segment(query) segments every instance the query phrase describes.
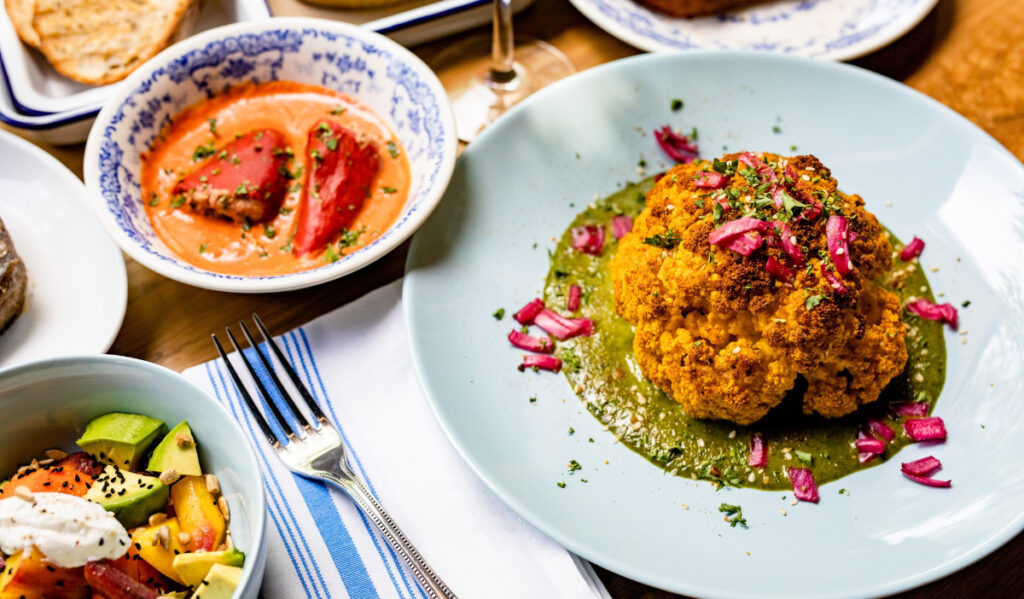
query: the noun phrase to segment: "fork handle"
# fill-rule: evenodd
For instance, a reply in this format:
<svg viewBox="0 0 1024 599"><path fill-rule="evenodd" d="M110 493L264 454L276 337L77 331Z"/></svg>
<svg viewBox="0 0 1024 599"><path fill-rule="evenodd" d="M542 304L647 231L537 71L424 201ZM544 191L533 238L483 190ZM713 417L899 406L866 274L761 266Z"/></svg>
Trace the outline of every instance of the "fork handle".
<svg viewBox="0 0 1024 599"><path fill-rule="evenodd" d="M412 570L416 579L428 596L432 599L458 599L433 570L383 507L377 501L358 477L353 473L336 474L332 472L318 471L316 475L335 484L345 491L361 510L375 525L389 544Z"/></svg>

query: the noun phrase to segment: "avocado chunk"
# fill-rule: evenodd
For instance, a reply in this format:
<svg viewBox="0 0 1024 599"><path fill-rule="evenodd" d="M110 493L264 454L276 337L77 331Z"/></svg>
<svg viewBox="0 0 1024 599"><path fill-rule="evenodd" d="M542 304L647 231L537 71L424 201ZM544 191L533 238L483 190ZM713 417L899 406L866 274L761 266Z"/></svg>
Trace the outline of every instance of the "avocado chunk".
<svg viewBox="0 0 1024 599"><path fill-rule="evenodd" d="M155 448L147 466L147 470L153 472L163 472L172 469L182 476L199 476L203 474L201 470L195 440L187 421L183 421L171 430Z"/></svg>
<svg viewBox="0 0 1024 599"><path fill-rule="evenodd" d="M157 512L163 512L166 508L170 489L157 478L125 471L112 465L106 465L102 473L95 480L83 498L97 503L113 514L124 527L129 529L146 523L150 515Z"/></svg>
<svg viewBox="0 0 1024 599"><path fill-rule="evenodd" d="M231 599L235 590L240 582L243 570L241 567L229 566L222 564L214 564L193 595L191 599Z"/></svg>
<svg viewBox="0 0 1024 599"><path fill-rule="evenodd" d="M143 455L157 439L164 428L162 421L140 415L121 413L111 413L99 417L88 423L82 437L76 442L80 447L100 461L130 471L136 470Z"/></svg>
<svg viewBox="0 0 1024 599"><path fill-rule="evenodd" d="M218 564L239 567L243 566L245 557L244 553L234 548L224 551L214 551L199 553L186 553L175 556L172 567L186 585L196 587L206 578L213 565Z"/></svg>

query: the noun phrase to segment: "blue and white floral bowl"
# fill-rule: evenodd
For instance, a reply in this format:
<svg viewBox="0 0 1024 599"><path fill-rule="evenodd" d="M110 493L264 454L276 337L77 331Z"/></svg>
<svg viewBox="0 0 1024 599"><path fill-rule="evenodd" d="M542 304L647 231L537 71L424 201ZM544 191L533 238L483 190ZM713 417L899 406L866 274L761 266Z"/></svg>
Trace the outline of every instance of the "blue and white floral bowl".
<svg viewBox="0 0 1024 599"><path fill-rule="evenodd" d="M353 272L378 259L407 239L427 218L439 202L452 174L457 146L452 110L444 89L432 71L409 51L377 33L339 22L299 18L278 18L269 20L234 24L208 31L170 47L146 63L123 82L97 117L86 146L84 172L90 200L102 225L128 255L157 273L191 285L223 291L250 293L291 290L316 285ZM412 180L409 197L399 219L379 239L335 262L313 270L285 275L244 277L215 273L189 264L171 252L157 236L145 212L140 193L141 155L148 150L159 132L180 110L238 84L272 81L285 80L325 86L355 97L387 121L404 147L410 163Z"/></svg>

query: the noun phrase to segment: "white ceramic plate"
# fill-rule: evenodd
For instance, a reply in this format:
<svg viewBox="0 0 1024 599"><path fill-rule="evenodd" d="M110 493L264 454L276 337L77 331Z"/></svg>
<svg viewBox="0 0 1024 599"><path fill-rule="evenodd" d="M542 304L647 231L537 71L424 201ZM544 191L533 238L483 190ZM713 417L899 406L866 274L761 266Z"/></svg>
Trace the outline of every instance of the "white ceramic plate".
<svg viewBox="0 0 1024 599"><path fill-rule="evenodd" d="M1024 381L1020 357L1024 351L1024 167L993 139L946 107L890 80L847 65L760 53L692 52L640 56L583 72L538 93L485 131L461 157L443 202L412 243L403 300L417 372L438 418L462 456L506 503L547 534L591 562L654 586L699 597L790 598L861 597L894 593L942 577L993 551L1024 528ZM637 177L637 159L644 157L652 174L667 165L650 132L666 122L685 131L697 125L704 156L743 150L817 154L847 191L860 193L880 219L905 240L916 234L928 242L922 260L934 287L949 302L972 301L960 314L963 337L947 330L948 376L935 412L948 423L947 444L909 447L891 461L822 486L820 504L789 505L792 493L737 489L714 491L710 484L667 475L614 440L586 410L560 375L516 371L522 352L510 347L505 337L513 322L491 317L499 306L511 312L539 293L548 269L547 251L585 204ZM898 463L929 454L939 457L952 489L929 489L902 478ZM750 528L730 528L716 508L723 502L741 505ZM570 476L565 464L576 458L584 470ZM685 100L683 111L670 111L672 97Z"/></svg>
<svg viewBox="0 0 1024 599"><path fill-rule="evenodd" d="M26 265L28 277L28 290L25 310L0 337L0 367L6 367L46 358L80 354L104 353L110 347L119 329L125 312L127 296L126 272L122 255L100 226L87 203L85 189L80 180L49 154L12 134L0 131L0 216L10 233L17 251Z"/></svg>
<svg viewBox="0 0 1024 599"><path fill-rule="evenodd" d="M774 0L722 15L690 19L674 18L651 10L632 0L570 0L578 9L598 26L627 43L647 51L672 51L702 49L763 51L833 60L849 60L877 49L900 37L923 19L939 0Z"/></svg>

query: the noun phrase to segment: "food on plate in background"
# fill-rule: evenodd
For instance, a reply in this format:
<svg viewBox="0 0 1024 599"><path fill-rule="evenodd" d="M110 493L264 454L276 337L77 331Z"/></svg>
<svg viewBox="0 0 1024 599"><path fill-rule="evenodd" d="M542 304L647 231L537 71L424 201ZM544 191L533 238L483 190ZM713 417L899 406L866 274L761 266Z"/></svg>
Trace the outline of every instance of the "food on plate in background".
<svg viewBox="0 0 1024 599"><path fill-rule="evenodd" d="M105 0L5 0L5 6L13 26L23 42L39 50L54 68L63 75L85 84L100 85L121 80L162 49L190 32L198 12L198 0Z"/></svg>
<svg viewBox="0 0 1024 599"><path fill-rule="evenodd" d="M764 0L639 0L641 4L660 12L676 17L691 18L719 14L731 10L764 2Z"/></svg>
<svg viewBox="0 0 1024 599"><path fill-rule="evenodd" d="M246 554L235 548L227 528L231 514L216 475L202 472L195 437L186 421L165 434L164 422L138 414L110 413L90 421L77 444L84 450L69 454L56 448L25 465L0 485L0 572L0 598L79 599L102 596L108 599L156 599L161 596L198 599L230 598L240 581Z"/></svg>
<svg viewBox="0 0 1024 599"><path fill-rule="evenodd" d="M242 276L264 276L304 271L329 264L377 239L395 222L409 194L410 167L400 142L381 117L353 98L323 87L281 81L241 86L184 110L163 130L149 153L143 157L142 190L146 211L159 238L183 260L211 271Z"/></svg>
<svg viewBox="0 0 1024 599"><path fill-rule="evenodd" d="M0 222L0 332L6 330L20 314L24 306L27 284L27 275L25 265L15 250L13 242L1 219Z"/></svg>

